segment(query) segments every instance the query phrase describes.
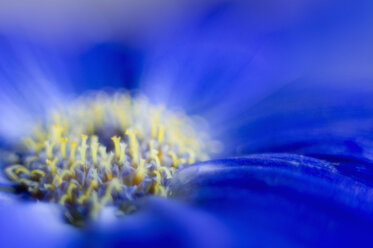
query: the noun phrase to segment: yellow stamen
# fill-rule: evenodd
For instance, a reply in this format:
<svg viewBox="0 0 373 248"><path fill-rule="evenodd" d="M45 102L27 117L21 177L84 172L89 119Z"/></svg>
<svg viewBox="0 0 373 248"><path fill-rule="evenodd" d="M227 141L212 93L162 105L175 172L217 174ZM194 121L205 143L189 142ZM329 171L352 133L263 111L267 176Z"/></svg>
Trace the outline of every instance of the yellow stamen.
<svg viewBox="0 0 373 248"><path fill-rule="evenodd" d="M155 116L152 122L152 126L151 133L153 139L155 139L157 137L157 133L159 121L159 112L155 113Z"/></svg>
<svg viewBox="0 0 373 248"><path fill-rule="evenodd" d="M61 127L58 125L54 125L52 131L52 137L53 143L56 143L60 141L61 137L61 135L63 131L62 127Z"/></svg>
<svg viewBox="0 0 373 248"><path fill-rule="evenodd" d="M26 173L24 174L30 175L30 171L27 169L23 167L20 167L16 169L15 173L18 174L20 173L18 172Z"/></svg>
<svg viewBox="0 0 373 248"><path fill-rule="evenodd" d="M167 179L173 178L172 177L170 170L166 167L164 166L162 166L158 169L161 171L165 172L166 176Z"/></svg>
<svg viewBox="0 0 373 248"><path fill-rule="evenodd" d="M120 152L119 163L122 164L125 162L125 155L126 145L125 143L121 143L120 146Z"/></svg>
<svg viewBox="0 0 373 248"><path fill-rule="evenodd" d="M105 172L109 181L110 180L112 179L111 164L112 161L114 156L113 152L110 152L105 161L102 161L102 165L105 169Z"/></svg>
<svg viewBox="0 0 373 248"><path fill-rule="evenodd" d="M96 166L97 162L97 153L99 145L98 141L98 137L96 136L92 136L91 139L91 153L92 161Z"/></svg>
<svg viewBox="0 0 373 248"><path fill-rule="evenodd" d="M99 150L100 156L103 161L105 161L107 157L106 147L102 146L99 146Z"/></svg>
<svg viewBox="0 0 373 248"><path fill-rule="evenodd" d="M156 177L151 190L152 190L154 194L162 196L166 196L165 189L161 184L161 175L159 171L156 170L152 173L154 173Z"/></svg>
<svg viewBox="0 0 373 248"><path fill-rule="evenodd" d="M20 178L18 182L21 184L23 184L28 186L33 183L32 182L32 181L29 180L25 178L21 178L21 180Z"/></svg>
<svg viewBox="0 0 373 248"><path fill-rule="evenodd" d="M59 186L60 185L62 184L62 177L61 179L60 175L56 174L53 179L52 184L53 185L55 185L57 182Z"/></svg>
<svg viewBox="0 0 373 248"><path fill-rule="evenodd" d="M14 171L15 166L18 166L16 165L12 165L14 166L7 167L5 170L5 171L8 176L9 177L14 181L18 181L18 176L14 173L13 169Z"/></svg>
<svg viewBox="0 0 373 248"><path fill-rule="evenodd" d="M49 141L45 141L45 147L48 160L49 158L50 160L53 156L53 150L54 144Z"/></svg>
<svg viewBox="0 0 373 248"><path fill-rule="evenodd" d="M112 200L112 196L111 194L114 188L118 193L121 189L121 185L118 179L116 178L114 178L109 184L106 189L105 193L101 200L101 204L105 206L108 201Z"/></svg>
<svg viewBox="0 0 373 248"><path fill-rule="evenodd" d="M81 146L79 147L80 155L80 159L83 164L86 160L86 150L88 146L87 145L87 140L88 136L83 134L81 135L82 139Z"/></svg>
<svg viewBox="0 0 373 248"><path fill-rule="evenodd" d="M39 175L40 177L44 177L45 176L45 172L41 170L37 169L33 170L32 169L31 174L32 176Z"/></svg>
<svg viewBox="0 0 373 248"><path fill-rule="evenodd" d="M46 162L46 164L50 166L50 169L52 173L56 173L57 167L56 169L56 164L58 160L57 156L56 158L55 158L52 160L47 159Z"/></svg>
<svg viewBox="0 0 373 248"><path fill-rule="evenodd" d="M158 132L158 140L159 144L163 143L164 138L165 126L161 125L160 126Z"/></svg>
<svg viewBox="0 0 373 248"><path fill-rule="evenodd" d="M75 142L71 142L70 145L70 163L74 162L75 160L75 152L77 145L77 143Z"/></svg>
<svg viewBox="0 0 373 248"><path fill-rule="evenodd" d="M182 113L168 111L160 106L154 106L142 96L133 98L127 93L119 93L112 96L104 92L93 97L89 96L79 99L70 106L63 106L36 128L34 133L24 140L22 150L17 150L11 164L6 166L5 171L9 178L18 184L26 185L26 190L36 197L59 203L67 210L66 216L72 222L77 221L78 216L83 218L97 216L99 210L111 201L118 210L127 210L132 201L123 204L123 194L115 194L125 188L138 185L134 193L128 192L133 199L143 195L153 194L166 196L168 190L165 179L170 179L181 164L193 163L197 160L201 160L210 150L210 142L205 142L204 134L195 132L193 123ZM111 139L112 144L107 144L107 138L114 135Z"/></svg>
<svg viewBox="0 0 373 248"><path fill-rule="evenodd" d="M121 137L114 136L111 138L114 144L115 151L115 155L116 159L119 159L120 157L120 143Z"/></svg>
<svg viewBox="0 0 373 248"><path fill-rule="evenodd" d="M144 167L145 163L145 161L146 160L142 159L140 160L140 164L138 168L137 167L137 171L133 179L133 184L136 185L140 184L143 179L146 172L147 171Z"/></svg>
<svg viewBox="0 0 373 248"><path fill-rule="evenodd" d="M77 185L74 183L70 183L68 188L66 194L64 194L61 198L59 203L63 206L66 200L71 200L72 198L72 191L77 188Z"/></svg>
<svg viewBox="0 0 373 248"><path fill-rule="evenodd" d="M169 155L172 157L172 166L176 168L177 168L179 161L178 157L174 151L169 151L168 154Z"/></svg>
<svg viewBox="0 0 373 248"><path fill-rule="evenodd" d="M63 197L60 198L59 204L61 205L64 205L65 201L67 200L68 196L69 195L65 194L61 196Z"/></svg>
<svg viewBox="0 0 373 248"><path fill-rule="evenodd" d="M161 165L158 155L158 150L154 149L150 151L150 159L154 160L156 164L156 166L158 169Z"/></svg>
<svg viewBox="0 0 373 248"><path fill-rule="evenodd" d="M130 154L132 158L134 164L137 165L139 160L138 143L137 144L136 134L134 130L132 129L127 129L125 134L128 135L129 139L130 146L129 147Z"/></svg>
<svg viewBox="0 0 373 248"><path fill-rule="evenodd" d="M66 143L68 142L68 138L61 138L60 141L61 145L60 146L60 152L63 159L67 158L66 157Z"/></svg>
<svg viewBox="0 0 373 248"><path fill-rule="evenodd" d="M91 195L91 194L93 190L93 189L97 188L98 184L97 180L93 180L90 184L89 187L84 194L80 197L79 196L78 203L80 204L84 203Z"/></svg>

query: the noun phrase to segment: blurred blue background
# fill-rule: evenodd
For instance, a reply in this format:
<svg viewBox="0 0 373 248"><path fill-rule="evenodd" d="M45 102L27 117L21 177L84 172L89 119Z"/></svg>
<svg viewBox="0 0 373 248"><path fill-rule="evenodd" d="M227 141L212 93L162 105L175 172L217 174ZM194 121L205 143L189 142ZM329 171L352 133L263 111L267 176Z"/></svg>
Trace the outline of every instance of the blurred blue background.
<svg viewBox="0 0 373 248"><path fill-rule="evenodd" d="M237 144L241 144L242 130L247 124L247 117L255 106L279 90L290 89L295 85L310 84L312 89L327 85L331 87L325 96L333 95L333 88L352 88L356 91L365 92L371 88L373 58L372 1L310 1L274 0L256 1L182 1L174 2L169 0L151 1L66 1L51 2L42 0L20 2L2 0L0 11L0 89L2 119L0 124L0 133L5 140L15 137L35 118L46 110L86 91L107 88L120 88L137 89L155 101L174 107L181 107L191 114L198 114L207 119L213 127L215 136L234 145L223 150L229 153L237 153ZM275 105L288 104L288 99L284 98ZM312 100L320 98L317 91ZM236 136L231 136L241 130Z"/></svg>

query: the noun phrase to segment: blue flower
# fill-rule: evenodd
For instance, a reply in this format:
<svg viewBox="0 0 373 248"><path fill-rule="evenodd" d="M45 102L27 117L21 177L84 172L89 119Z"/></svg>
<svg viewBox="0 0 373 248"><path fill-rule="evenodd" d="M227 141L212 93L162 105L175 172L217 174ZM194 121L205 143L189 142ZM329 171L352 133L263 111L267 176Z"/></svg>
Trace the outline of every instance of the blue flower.
<svg viewBox="0 0 373 248"><path fill-rule="evenodd" d="M105 209L97 220L80 229L67 224L62 217L60 207L53 203L35 202L11 186L6 178L0 177L0 242L7 247L119 247L132 245L138 247L156 246L175 247L239 247L262 246L292 247L305 246L363 246L373 241L369 231L373 228L372 153L372 119L373 107L370 65L373 59L365 54L371 52L369 40L373 37L370 27L372 9L368 1L349 2L342 6L336 1L287 3L283 2L245 3L238 1L222 1L217 4L184 4L168 10L165 20L154 23L161 15L156 15L144 22L153 24L143 28L143 22L124 15L133 27L125 26L121 32L116 18L123 18L115 10L105 14L110 18L104 20L94 11L85 14L97 29L88 28L81 24L71 27L65 16L56 16L51 25L60 29L42 28L43 17L28 24L28 18L10 19L10 24L29 31L24 34L13 33L2 28L0 67L0 112L3 120L0 124L1 145L5 147L28 131L29 123L42 118L50 108L68 102L87 90L111 87L108 91L123 87L143 92L155 103L163 102L168 106L181 107L191 114L203 116L211 126L212 134L224 143L223 151L214 159L190 165L178 171L169 183L170 198L147 197L136 202L138 211L130 215L117 218L113 209ZM67 6L67 13L76 20L79 16ZM173 12L187 14L174 17ZM118 10L129 6L118 4Z"/></svg>

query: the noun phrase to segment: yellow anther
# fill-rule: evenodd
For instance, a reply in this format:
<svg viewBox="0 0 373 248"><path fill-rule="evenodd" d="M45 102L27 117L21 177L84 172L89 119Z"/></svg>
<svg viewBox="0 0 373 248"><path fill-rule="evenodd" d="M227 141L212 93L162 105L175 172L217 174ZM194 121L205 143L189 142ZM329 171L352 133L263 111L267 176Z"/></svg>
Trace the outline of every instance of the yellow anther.
<svg viewBox="0 0 373 248"><path fill-rule="evenodd" d="M94 164L97 164L97 154L99 145L98 138L97 136L92 136L91 139L91 147L90 145L91 151L90 149L91 153L92 161Z"/></svg>
<svg viewBox="0 0 373 248"><path fill-rule="evenodd" d="M45 147L48 160L49 158L50 160L53 156L53 150L54 144L49 141L45 141Z"/></svg>
<svg viewBox="0 0 373 248"><path fill-rule="evenodd" d="M15 173L18 174L20 173L18 172L26 173L24 174L30 175L30 171L26 168L22 167L20 167L16 169Z"/></svg>
<svg viewBox="0 0 373 248"><path fill-rule="evenodd" d="M159 144L163 143L164 139L165 126L164 125L160 125L159 127L158 134L158 140Z"/></svg>
<svg viewBox="0 0 373 248"><path fill-rule="evenodd" d="M58 185L62 184L62 179L63 181L62 177L61 177L57 174L56 174L53 179L52 184L53 185L55 185L58 181Z"/></svg>
<svg viewBox="0 0 373 248"><path fill-rule="evenodd" d="M125 162L125 156L126 144L124 143L120 143L120 150L119 163L122 164Z"/></svg>
<svg viewBox="0 0 373 248"><path fill-rule="evenodd" d="M66 157L66 143L68 142L68 138L61 138L60 141L61 145L60 143L60 152L63 159L67 158Z"/></svg>
<svg viewBox="0 0 373 248"><path fill-rule="evenodd" d="M104 161L108 158L107 157L106 147L102 146L99 146L99 151L101 159Z"/></svg>
<svg viewBox="0 0 373 248"><path fill-rule="evenodd" d="M66 169L62 171L59 176L60 176L61 180L62 179L66 176L73 176L73 173L69 170Z"/></svg>
<svg viewBox="0 0 373 248"><path fill-rule="evenodd" d="M165 172L167 180L168 179L172 178L172 176L170 171L167 167L163 166L162 166L158 169L160 170L164 172Z"/></svg>
<svg viewBox="0 0 373 248"><path fill-rule="evenodd" d="M156 112L155 115L154 120L153 118L152 125L151 134L153 139L157 138L157 133L159 121L159 112Z"/></svg>
<svg viewBox="0 0 373 248"><path fill-rule="evenodd" d="M63 206L64 205L66 200L67 200L68 196L69 195L65 194L61 196L63 197L60 198L59 204Z"/></svg>
<svg viewBox="0 0 373 248"><path fill-rule="evenodd" d="M161 165L158 155L158 150L154 149L150 151L150 159L154 160L156 164L156 166L158 169Z"/></svg>
<svg viewBox="0 0 373 248"><path fill-rule="evenodd" d="M58 202L62 205L64 205L65 201L67 200L72 201L73 195L72 196L72 191L77 188L79 187L73 182L69 184L67 191L60 199L60 202Z"/></svg>
<svg viewBox="0 0 373 248"><path fill-rule="evenodd" d="M75 168L79 165L81 165L80 161L75 161L71 163L70 162L69 168L68 170L71 175L75 176Z"/></svg>
<svg viewBox="0 0 373 248"><path fill-rule="evenodd" d="M166 195L166 191L164 187L165 186L163 186L160 184L155 184L154 189L154 194L165 197Z"/></svg>
<svg viewBox="0 0 373 248"><path fill-rule="evenodd" d="M111 163L113 159L114 156L113 152L110 152L106 159L107 160L104 160L102 164L105 169L106 172L111 172Z"/></svg>
<svg viewBox="0 0 373 248"><path fill-rule="evenodd" d="M60 141L62 132L63 132L63 128L62 127L58 125L54 125L52 131L52 137L53 143L56 143Z"/></svg>
<svg viewBox="0 0 373 248"><path fill-rule="evenodd" d="M29 180L25 178L22 178L17 181L21 184L24 184L28 186L33 183L32 182L32 181Z"/></svg>
<svg viewBox="0 0 373 248"><path fill-rule="evenodd" d="M77 188L77 185L74 183L70 183L67 191L67 195L68 195L70 199L72 195L72 191Z"/></svg>
<svg viewBox="0 0 373 248"><path fill-rule="evenodd" d="M106 190L106 192L112 192L113 188L114 189L118 192L121 191L121 187L122 187L120 182L119 182L118 178L114 178L109 184Z"/></svg>
<svg viewBox="0 0 373 248"><path fill-rule="evenodd" d="M83 134L81 135L82 139L81 146L79 147L80 157L80 161L84 163L86 160L86 150L88 146L87 145L87 140L88 136Z"/></svg>
<svg viewBox="0 0 373 248"><path fill-rule="evenodd" d="M154 149L154 145L155 141L154 140L150 140L149 143L149 150L151 153ZM158 150L157 152L156 156L158 154Z"/></svg>
<svg viewBox="0 0 373 248"><path fill-rule="evenodd" d="M22 167L21 165L12 165L14 166L7 167L5 170L5 171L8 176L9 177L14 181L18 181L18 177L14 172L15 169Z"/></svg>
<svg viewBox="0 0 373 248"><path fill-rule="evenodd" d="M31 187L30 185L28 189L32 194L36 194L39 190L39 184L35 182L30 181L30 182Z"/></svg>
<svg viewBox="0 0 373 248"><path fill-rule="evenodd" d="M44 187L47 189L54 190L55 188L56 187L52 184L44 184Z"/></svg>
<svg viewBox="0 0 373 248"><path fill-rule="evenodd" d="M156 177L151 189L152 192L157 195L165 196L165 190L163 186L161 184L161 179L162 177L160 172L156 170L152 172L154 173Z"/></svg>
<svg viewBox="0 0 373 248"><path fill-rule="evenodd" d="M108 185L105 191L105 193L101 200L101 204L104 205L106 205L108 201L112 200L112 196L111 194L114 188L117 192L121 191L121 185L118 179L116 178L114 178Z"/></svg>
<svg viewBox="0 0 373 248"><path fill-rule="evenodd" d="M56 173L57 169L56 164L58 160L57 156L56 158L55 158L52 160L47 159L46 162L46 164L50 166L51 169L49 170L53 173Z"/></svg>
<svg viewBox="0 0 373 248"><path fill-rule="evenodd" d="M90 184L89 187L83 195L79 197L78 202L80 204L84 203L91 195L91 194L93 190L93 189L97 188L98 185L97 180L93 180Z"/></svg>
<svg viewBox="0 0 373 248"><path fill-rule="evenodd" d="M155 173L155 178L156 176L155 181L155 182L160 183L161 181L161 174L158 170L154 170L153 173L154 175Z"/></svg>
<svg viewBox="0 0 373 248"><path fill-rule="evenodd" d="M41 170L37 169L33 170L32 169L31 174L32 176L37 175L41 176L42 177L46 176L45 175L45 172Z"/></svg>
<svg viewBox="0 0 373 248"><path fill-rule="evenodd" d="M140 160L140 164L138 168L137 167L137 171L133 179L133 184L136 185L140 184L143 179L146 172L147 171L144 167L145 163L145 161L146 160L142 159Z"/></svg>
<svg viewBox="0 0 373 248"><path fill-rule="evenodd" d="M70 163L74 162L75 160L75 152L77 145L77 143L75 142L71 142L70 145Z"/></svg>
<svg viewBox="0 0 373 248"><path fill-rule="evenodd" d="M119 159L120 157L120 143L121 137L115 136L114 136L111 138L114 144L115 151L115 155L116 159Z"/></svg>
<svg viewBox="0 0 373 248"><path fill-rule="evenodd" d="M139 159L138 142L137 144L136 134L134 130L132 129L127 129L125 134L129 137L129 144L130 142L129 148L130 154L132 158L133 164L135 164L136 165L138 163Z"/></svg>
<svg viewBox="0 0 373 248"><path fill-rule="evenodd" d="M107 177L108 180L111 180L113 176L112 174L111 167L111 163L113 159L114 155L113 151L112 153L111 151L108 156L107 155L106 159L101 161L100 165L105 169L105 173Z"/></svg>
<svg viewBox="0 0 373 248"><path fill-rule="evenodd" d="M130 128L131 129L127 129L126 134L127 135L128 135L130 145L129 148L130 154L132 158L133 164L136 165L138 164L139 158L139 150L136 137L136 134L134 130Z"/></svg>
<svg viewBox="0 0 373 248"><path fill-rule="evenodd" d="M175 152L174 151L170 151L169 150L168 155L170 155L172 159L172 166L176 168L177 168L177 167L179 163L179 159Z"/></svg>

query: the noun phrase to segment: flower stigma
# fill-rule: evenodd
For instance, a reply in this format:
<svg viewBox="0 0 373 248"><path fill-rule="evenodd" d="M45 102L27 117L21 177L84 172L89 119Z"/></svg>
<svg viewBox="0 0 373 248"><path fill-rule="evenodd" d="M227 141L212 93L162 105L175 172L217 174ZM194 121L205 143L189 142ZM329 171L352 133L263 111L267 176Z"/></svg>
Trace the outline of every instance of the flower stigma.
<svg viewBox="0 0 373 248"><path fill-rule="evenodd" d="M104 206L114 206L118 213L124 214L133 211L135 200L145 196L152 195L167 197L168 193L167 184L176 171L188 164L207 159L211 149L209 140L205 134L196 132L194 121L181 112L172 112L161 106L152 105L145 97L132 96L127 92L123 92L112 95L100 92L89 96L82 97L70 105L62 107L56 110L41 124L36 126L34 132L24 139L15 153L17 157L16 162L5 167L5 172L8 177L32 196L38 199L58 203L63 207L66 218L71 224L78 225L84 224L86 220L94 219Z"/></svg>

